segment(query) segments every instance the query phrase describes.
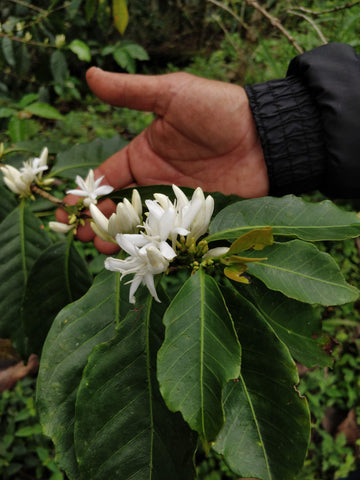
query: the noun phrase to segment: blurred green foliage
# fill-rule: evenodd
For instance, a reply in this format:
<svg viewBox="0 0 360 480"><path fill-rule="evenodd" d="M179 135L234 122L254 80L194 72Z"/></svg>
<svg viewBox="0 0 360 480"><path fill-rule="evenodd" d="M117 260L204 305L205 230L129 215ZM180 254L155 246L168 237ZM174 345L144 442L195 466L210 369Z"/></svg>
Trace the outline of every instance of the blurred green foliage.
<svg viewBox="0 0 360 480"><path fill-rule="evenodd" d="M38 421L34 403L35 391L35 379L28 377L17 383L12 391L6 391L1 394L0 404L0 475L3 480L39 479L44 480L61 480L65 478L54 462L52 444L42 434L42 429Z"/></svg>

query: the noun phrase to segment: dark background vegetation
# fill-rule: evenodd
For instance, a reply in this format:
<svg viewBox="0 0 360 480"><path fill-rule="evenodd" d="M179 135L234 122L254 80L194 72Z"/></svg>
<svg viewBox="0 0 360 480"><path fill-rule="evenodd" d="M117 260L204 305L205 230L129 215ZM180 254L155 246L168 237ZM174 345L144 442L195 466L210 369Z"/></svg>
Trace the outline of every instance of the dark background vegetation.
<svg viewBox="0 0 360 480"><path fill-rule="evenodd" d="M257 0L148 0L128 0L129 22L123 36L114 25L112 2L108 0L38 0L33 2L20 0L2 0L0 11L0 143L4 143L5 150L20 146L38 153L43 145L48 145L52 156L74 143L85 143L99 137L110 138L119 134L130 140L151 122L153 114L112 108L99 102L89 91L84 80L85 70L92 65L119 72L154 74L184 70L204 77L241 84L260 82L284 76L290 59L297 54L328 42L345 42L360 50L360 2L332 0ZM300 390L307 396L313 416L312 439L307 460L296 480L329 480L343 478L360 465L360 337L359 304L352 304L334 309L326 309L322 312L324 329L332 339L333 368L306 370L299 364L301 379ZM34 402L36 374L32 373L16 384L9 383L0 398L0 473L2 479L45 479L58 480L66 478L54 462L52 445L42 436ZM348 281L360 287L359 265L360 245L354 239L338 244L323 245L338 261ZM198 474L201 480L216 480L233 478L219 457L203 458L200 452ZM7 341L0 341L0 387L5 385L4 368L17 362L17 356ZM92 247L84 245L82 254L91 257ZM341 205L347 209L358 208L355 202ZM322 197L316 192L310 199L317 201Z"/></svg>

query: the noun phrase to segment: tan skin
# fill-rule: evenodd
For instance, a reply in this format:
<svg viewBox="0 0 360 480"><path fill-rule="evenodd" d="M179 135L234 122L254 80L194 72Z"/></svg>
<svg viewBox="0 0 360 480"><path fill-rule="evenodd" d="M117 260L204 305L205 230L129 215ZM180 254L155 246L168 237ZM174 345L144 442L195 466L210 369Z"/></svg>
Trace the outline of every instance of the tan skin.
<svg viewBox="0 0 360 480"><path fill-rule="evenodd" d="M123 149L112 156L97 168L94 174L98 177L104 175L103 183L110 184L116 189L139 185L174 184L179 186L200 187L205 191L220 191L226 194L232 193L248 198L264 196L268 193L269 183L263 153L245 91L242 87L201 78L185 73L177 73L155 76L131 75L106 72L94 67L88 70L86 78L90 88L101 100L115 106L153 112L157 115L152 124ZM92 240L94 236L88 225L78 230L78 239L85 241ZM114 248L95 237L94 243L101 252L112 253ZM106 201L99 205L106 215L110 215L114 209L112 202ZM64 211L58 210L57 220L66 222L67 216ZM65 199L69 204L77 201L78 197L69 196Z"/></svg>

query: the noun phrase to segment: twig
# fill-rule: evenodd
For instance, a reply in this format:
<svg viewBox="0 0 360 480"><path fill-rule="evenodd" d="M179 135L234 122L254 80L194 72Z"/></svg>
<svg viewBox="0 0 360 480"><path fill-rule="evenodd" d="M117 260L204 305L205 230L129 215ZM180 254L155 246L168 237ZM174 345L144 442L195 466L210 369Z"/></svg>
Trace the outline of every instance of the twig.
<svg viewBox="0 0 360 480"><path fill-rule="evenodd" d="M61 200L47 192L43 190L36 186L37 185L32 184L31 187L31 191L39 195L53 203L59 206L65 206L66 204Z"/></svg>
<svg viewBox="0 0 360 480"><path fill-rule="evenodd" d="M288 32L277 18L273 16L269 13L261 6L260 6L256 0L245 0L248 5L253 7L261 13L265 17L269 20L271 24L281 32L289 41L300 54L304 53L304 50L298 44L293 36Z"/></svg>
<svg viewBox="0 0 360 480"><path fill-rule="evenodd" d="M239 22L241 26L247 30L249 29L249 25L246 24L242 18L237 15L234 11L227 6L216 0L207 0L208 2L213 4L222 9L226 11L231 15Z"/></svg>
<svg viewBox="0 0 360 480"><path fill-rule="evenodd" d="M332 13L337 12L341 10L349 9L355 6L360 4L360 0L357 1L353 3L347 3L343 5L326 10L320 11L314 11L310 9L308 9L304 7L291 7L292 10L297 10L317 16L329 13Z"/></svg>
<svg viewBox="0 0 360 480"><path fill-rule="evenodd" d="M28 8L38 12L44 15L48 14L47 13L47 11L42 9L41 8L34 5L21 0L10 0L11 2Z"/></svg>
<svg viewBox="0 0 360 480"><path fill-rule="evenodd" d="M297 12L293 10L288 10L288 13L298 16L303 18L310 23L317 33L323 44L327 44L328 42L318 26L315 24L314 20L313 20L306 15L302 13Z"/></svg>
<svg viewBox="0 0 360 480"><path fill-rule="evenodd" d="M29 45L40 47L51 48L57 48L55 44L51 44L38 42L30 40L16 36L6 34L2 32L0 32L0 37L7 38L11 40Z"/></svg>

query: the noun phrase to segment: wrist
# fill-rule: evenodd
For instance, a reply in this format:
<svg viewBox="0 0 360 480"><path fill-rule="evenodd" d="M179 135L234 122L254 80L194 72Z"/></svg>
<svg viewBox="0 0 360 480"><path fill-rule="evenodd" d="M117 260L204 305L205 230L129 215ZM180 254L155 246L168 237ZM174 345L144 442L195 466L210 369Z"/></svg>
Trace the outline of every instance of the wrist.
<svg viewBox="0 0 360 480"><path fill-rule="evenodd" d="M267 167L270 185L269 195L283 195L289 193L301 193L321 188L324 173L326 152L323 137L322 127L319 113L308 91L297 78L290 76L285 78L245 87L251 109L264 153L264 157Z"/></svg>

